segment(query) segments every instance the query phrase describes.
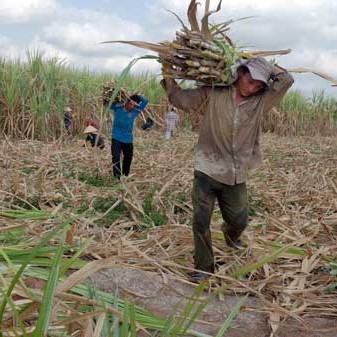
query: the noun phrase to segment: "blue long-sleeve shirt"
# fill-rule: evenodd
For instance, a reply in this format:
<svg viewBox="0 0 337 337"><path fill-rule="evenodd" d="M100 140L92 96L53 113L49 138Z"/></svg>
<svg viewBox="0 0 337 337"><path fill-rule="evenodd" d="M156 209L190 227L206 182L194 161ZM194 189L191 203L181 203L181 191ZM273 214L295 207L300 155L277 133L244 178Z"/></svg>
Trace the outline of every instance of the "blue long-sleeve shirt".
<svg viewBox="0 0 337 337"><path fill-rule="evenodd" d="M141 100L137 108L127 111L125 109L124 104L111 104L110 109L114 111L114 121L112 131L112 138L124 143L133 143L133 128L135 119L141 111L145 108L148 103L148 99L144 96L140 96Z"/></svg>

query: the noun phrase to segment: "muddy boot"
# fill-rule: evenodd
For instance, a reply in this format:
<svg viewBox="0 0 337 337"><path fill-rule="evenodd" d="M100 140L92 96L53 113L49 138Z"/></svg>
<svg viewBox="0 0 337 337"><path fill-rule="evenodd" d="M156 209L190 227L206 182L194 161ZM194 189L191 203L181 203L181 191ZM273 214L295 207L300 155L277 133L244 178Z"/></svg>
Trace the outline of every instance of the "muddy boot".
<svg viewBox="0 0 337 337"><path fill-rule="evenodd" d="M242 240L238 239L234 241L228 236L225 236L225 239L228 246L234 249L239 250L244 249L248 246Z"/></svg>
<svg viewBox="0 0 337 337"><path fill-rule="evenodd" d="M236 249L244 249L248 246L242 242L239 238L246 227L246 225L235 225L237 226L229 225L224 222L222 225L222 229L224 236L226 242L229 247Z"/></svg>
<svg viewBox="0 0 337 337"><path fill-rule="evenodd" d="M190 282L199 284L207 280L207 279L211 276L200 271L194 271L189 273L188 272L188 277Z"/></svg>

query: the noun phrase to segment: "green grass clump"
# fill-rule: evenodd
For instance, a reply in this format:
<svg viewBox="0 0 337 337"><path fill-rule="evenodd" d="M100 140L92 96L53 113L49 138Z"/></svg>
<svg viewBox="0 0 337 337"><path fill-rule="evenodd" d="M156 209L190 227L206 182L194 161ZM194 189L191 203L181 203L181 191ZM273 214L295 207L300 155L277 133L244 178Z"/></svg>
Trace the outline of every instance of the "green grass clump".
<svg viewBox="0 0 337 337"><path fill-rule="evenodd" d="M144 222L148 224L152 224L155 226L161 226L165 225L168 221L168 220L167 216L163 213L158 211L153 211L144 217Z"/></svg>
<svg viewBox="0 0 337 337"><path fill-rule="evenodd" d="M269 213L270 211L267 203L266 202L264 195L261 193L258 194L254 191L249 190L248 193L248 212L249 216L254 216L258 213Z"/></svg>
<svg viewBox="0 0 337 337"><path fill-rule="evenodd" d="M154 209L153 204L153 199L155 192L153 188L146 196L143 207L145 215L144 218L144 223L151 225L158 226L162 226L166 224L168 220L168 219L164 212L160 210Z"/></svg>
<svg viewBox="0 0 337 337"><path fill-rule="evenodd" d="M337 282L332 282L326 287L325 292L328 294L337 293ZM337 275L337 262L331 262L328 265L329 270L330 268L330 274L333 275Z"/></svg>
<svg viewBox="0 0 337 337"><path fill-rule="evenodd" d="M33 195L26 198L28 199L25 200L20 198L14 197L15 198L5 197L4 200L6 203L10 203L11 207L11 208L16 209L18 208L26 210L40 210L40 199L38 195Z"/></svg>
<svg viewBox="0 0 337 337"><path fill-rule="evenodd" d="M114 201L102 198L98 198L100 199L96 199L93 206L95 210L103 213L107 212L101 219L95 220L95 223L99 225L108 226L115 222L117 220L128 215L128 211L124 204L122 203L119 204L108 212L107 213L108 209L114 204Z"/></svg>
<svg viewBox="0 0 337 337"><path fill-rule="evenodd" d="M99 173L95 173L85 172L83 171L78 173L78 180L83 182L89 185L97 187L114 187L118 184L117 180L111 177L107 177L103 176Z"/></svg>
<svg viewBox="0 0 337 337"><path fill-rule="evenodd" d="M18 227L20 228L14 228L10 230L2 232L0 232L0 244L3 245L14 245L18 244L23 240L24 236L24 231L22 227Z"/></svg>

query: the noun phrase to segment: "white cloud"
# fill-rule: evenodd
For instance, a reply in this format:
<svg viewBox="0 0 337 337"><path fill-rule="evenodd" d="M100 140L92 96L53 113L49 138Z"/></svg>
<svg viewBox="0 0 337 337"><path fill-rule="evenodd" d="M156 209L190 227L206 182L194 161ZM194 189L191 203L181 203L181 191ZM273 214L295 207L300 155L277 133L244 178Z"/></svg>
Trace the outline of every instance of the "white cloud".
<svg viewBox="0 0 337 337"><path fill-rule="evenodd" d="M13 41L6 36L0 35L0 56L11 59L16 59L20 56L18 48L14 45Z"/></svg>
<svg viewBox="0 0 337 337"><path fill-rule="evenodd" d="M330 25L322 26L320 30L324 38L329 39L335 42L336 44L337 38L337 24L328 24Z"/></svg>
<svg viewBox="0 0 337 337"><path fill-rule="evenodd" d="M57 8L57 4L55 0L1 0L0 5L0 17L1 23L17 23L15 24L23 23L27 23L32 22L37 20L46 19L46 17L51 15Z"/></svg>
<svg viewBox="0 0 337 337"><path fill-rule="evenodd" d="M112 0L107 0L103 10L99 10L100 4L87 8L61 7L62 2L68 6L74 6L63 0L20 0L16 1L0 0L0 37L0 55L13 55L29 47L33 47L45 52L47 57L56 56L66 59L70 65L87 66L93 70L103 70L119 72L135 57L148 54L147 50L120 44L102 45L98 44L105 40L140 40L154 42L174 39L176 30L182 26L174 16L166 11L166 7L176 13L188 25L186 11L190 0L158 0L137 2L138 12L147 14L138 17L136 13L130 11L130 17L123 6L131 4L131 0L122 1L110 11L105 10ZM230 2L223 1L221 12L211 16L209 22L220 22L252 15L253 19L232 23L229 35L233 40L249 46L256 50L266 50L292 48L292 54L276 57L279 64L286 67L305 67L325 72L337 78L337 52L336 48L337 28L335 16L337 12L337 2L329 0L283 0L270 0L266 1L238 0ZM325 87L328 83L311 75L296 75L297 82L294 87L302 87L307 93L311 86ZM133 68L134 72L149 71L159 73L159 65L154 60L142 60ZM7 25L7 23L25 23L25 30L20 32L22 25ZM216 9L218 0L211 0L211 9ZM200 19L205 8L199 5L198 10ZM118 11L123 7L124 18L120 17ZM10 30L14 32L12 36Z"/></svg>
<svg viewBox="0 0 337 337"><path fill-rule="evenodd" d="M29 50L37 50L40 52L42 52L44 57L48 59L51 58L56 57L64 61L69 64L71 63L75 63L76 61L76 56L72 54L72 53L65 50L61 49L54 45L42 40L37 36L30 43L27 48Z"/></svg>
<svg viewBox="0 0 337 337"><path fill-rule="evenodd" d="M288 68L301 68L301 67L325 73L337 79L337 49L333 50L327 50L319 48L315 48L315 46L309 47L298 50L292 53L283 63L284 66Z"/></svg>
<svg viewBox="0 0 337 337"><path fill-rule="evenodd" d="M100 45L100 42L108 40L120 40L141 39L144 32L142 28L139 24L123 20L117 16L113 15L107 15L102 13L91 11L74 11L70 16L71 19L64 22L61 18L45 27L40 35L40 39L56 46L62 49L71 50L73 53L89 55L102 54L111 54L112 51L119 49L122 54L127 50L126 54L129 54L128 48L115 45Z"/></svg>
<svg viewBox="0 0 337 337"><path fill-rule="evenodd" d="M129 63L131 61L140 56L139 54L135 54L129 57L125 56L121 56L113 57L106 59L96 59L96 66L103 67L103 69L109 72L120 72L120 70L125 68ZM160 73L160 68L159 63L152 60L143 59L140 60L132 67L131 72L134 73L144 73L148 72L153 73Z"/></svg>
<svg viewBox="0 0 337 337"><path fill-rule="evenodd" d="M261 13L267 12L272 13L277 13L280 11L288 10L294 12L298 10L306 10L306 11L314 9L321 5L322 1L318 4L318 2L314 0L287 0L279 1L275 0L263 1L241 0L230 2L223 1L222 6L222 11L225 12L232 9L236 10L240 10L244 9L257 11ZM211 9L216 8L218 1L211 0Z"/></svg>
<svg viewBox="0 0 337 337"><path fill-rule="evenodd" d="M145 59L141 59L143 60L139 60L132 70L134 74L135 73L150 73L155 74L161 76L161 67L159 63L153 60Z"/></svg>
<svg viewBox="0 0 337 337"><path fill-rule="evenodd" d="M334 53L330 53L323 50L319 51L318 50L317 56L314 62L313 63L316 69L320 70L330 75L335 77L337 80L337 51L336 49Z"/></svg>

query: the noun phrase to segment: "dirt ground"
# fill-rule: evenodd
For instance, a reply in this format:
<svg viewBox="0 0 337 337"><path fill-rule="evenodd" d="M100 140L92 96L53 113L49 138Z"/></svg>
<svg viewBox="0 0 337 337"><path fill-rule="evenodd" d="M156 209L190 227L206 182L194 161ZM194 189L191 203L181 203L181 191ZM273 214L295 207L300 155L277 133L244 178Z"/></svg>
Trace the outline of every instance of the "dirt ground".
<svg viewBox="0 0 337 337"><path fill-rule="evenodd" d="M161 316L166 317L174 311L182 310L188 301L189 296L194 295L195 287L183 281L168 275L164 277L156 273L121 267L107 269L93 275L89 281L99 289L114 294L118 290L123 298L128 298L148 310ZM243 309L225 335L227 337L240 337L244 336L257 337L337 337L337 320L317 317L303 317L299 320L294 318L288 318L281 322L273 336L269 322L270 316L266 310L263 303L257 298L251 296L246 299ZM215 336L219 328L238 300L238 296L224 295L218 296L209 303L198 318L198 322L192 326L195 330ZM208 295L206 290L204 295L201 299L206 299Z"/></svg>

